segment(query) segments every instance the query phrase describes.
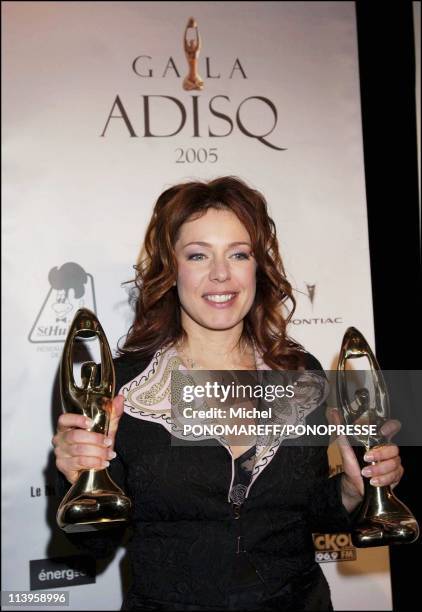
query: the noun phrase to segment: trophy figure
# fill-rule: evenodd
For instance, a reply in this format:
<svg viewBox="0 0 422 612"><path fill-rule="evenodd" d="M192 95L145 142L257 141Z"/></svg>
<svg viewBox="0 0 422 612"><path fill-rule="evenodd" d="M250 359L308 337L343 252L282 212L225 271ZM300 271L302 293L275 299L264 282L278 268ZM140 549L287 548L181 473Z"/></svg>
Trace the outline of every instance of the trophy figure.
<svg viewBox="0 0 422 612"><path fill-rule="evenodd" d="M203 90L204 82L198 74L198 68L197 68L199 52L201 47L201 42L196 21L192 16L189 20L185 29L184 38L184 49L190 71L183 81L183 88L186 90ZM188 33L189 29L193 29L195 32L195 38L188 38Z"/></svg>
<svg viewBox="0 0 422 612"><path fill-rule="evenodd" d="M361 468L368 464L362 459L365 453L388 442L379 429L390 417L390 406L387 388L376 358L362 334L355 327L349 327L344 336L340 352L336 383L338 405L346 425L376 425L375 435L352 435L355 442L354 449ZM369 483L369 479L364 478L364 497L353 524L351 537L354 546L361 548L413 542L418 538L419 532L418 523L410 511L393 493L390 486L374 486ZM365 375L373 391L373 398L369 389L365 386L352 393L350 384L353 372L345 370L347 360L364 357L369 361L370 369Z"/></svg>
<svg viewBox="0 0 422 612"><path fill-rule="evenodd" d="M71 325L65 342L60 369L60 388L63 411L81 414L93 420L94 425L88 430L107 435L108 433L110 417L115 389L115 375L110 348L103 330L95 314L86 308L81 308L77 312ZM109 476L107 469L87 469L81 471L76 481L62 500L57 513L57 524L66 532L94 531L108 526L119 525L128 520L131 507L130 500ZM84 338L97 337L100 345L101 363L100 379L97 383L97 365L92 360L84 363L81 369L82 387L78 386L74 381L72 351L77 336Z"/></svg>

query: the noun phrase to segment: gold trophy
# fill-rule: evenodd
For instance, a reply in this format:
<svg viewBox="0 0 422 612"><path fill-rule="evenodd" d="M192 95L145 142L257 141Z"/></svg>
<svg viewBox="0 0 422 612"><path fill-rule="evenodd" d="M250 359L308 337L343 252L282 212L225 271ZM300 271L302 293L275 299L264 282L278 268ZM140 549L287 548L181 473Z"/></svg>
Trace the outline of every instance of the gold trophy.
<svg viewBox="0 0 422 612"><path fill-rule="evenodd" d="M186 90L203 90L204 83L198 73L198 58L201 46L201 40L199 34L197 23L192 16L188 21L184 35L184 49L190 71L183 81L183 88ZM188 38L189 29L193 29L195 33L195 38Z"/></svg>
<svg viewBox="0 0 422 612"><path fill-rule="evenodd" d="M346 425L376 425L375 435L352 435L355 441L354 450L361 468L368 464L362 459L365 453L388 442L379 429L390 417L390 405L387 387L377 361L370 347L361 333L355 327L349 327L344 336L340 352L336 383L338 404ZM390 486L372 486L368 478L364 478L364 497L354 521L351 535L354 546L361 548L414 542L419 536L419 525L410 511L393 493ZM365 375L373 393L365 386L357 389L352 394L351 383L353 373L350 369L346 375L346 362L350 359L365 357L369 361L370 369Z"/></svg>
<svg viewBox="0 0 422 612"><path fill-rule="evenodd" d="M95 314L86 308L82 308L77 311L67 335L62 356L60 370L60 388L63 411L80 414L93 420L94 425L88 430L107 435L108 433L110 417L115 388L115 375L111 352L106 336ZM57 513L57 524L66 532L94 531L108 526L119 525L128 520L131 507L130 500L109 476L107 469L87 469L81 471L77 480L62 500ZM97 365L92 361L85 362L81 369L82 387L77 386L74 379L72 351L77 336L81 338L97 337L100 345L101 363L101 372L100 381L96 383Z"/></svg>

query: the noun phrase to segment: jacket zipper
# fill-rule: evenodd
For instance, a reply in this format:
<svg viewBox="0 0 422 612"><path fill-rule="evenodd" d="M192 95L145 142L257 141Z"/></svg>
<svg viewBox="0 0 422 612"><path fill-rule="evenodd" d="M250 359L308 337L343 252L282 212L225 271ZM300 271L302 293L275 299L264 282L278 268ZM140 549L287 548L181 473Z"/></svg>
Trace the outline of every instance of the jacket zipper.
<svg viewBox="0 0 422 612"><path fill-rule="evenodd" d="M256 567L253 561L249 552L245 549L244 544L244 537L242 533L242 527L240 522L238 525L238 534L236 538L236 554L245 553L251 565L259 579L261 581L269 598L270 595L267 585L264 578ZM232 508L234 515L234 520L240 520L241 516L241 505L232 503Z"/></svg>
<svg viewBox="0 0 422 612"><path fill-rule="evenodd" d="M245 553L251 565L262 584L268 597L271 596L264 578L256 567L249 552L244 548L244 537L241 531L241 523L238 523L238 534L236 537L236 554ZM242 505L230 502L230 492L233 484L235 471L234 468L234 458L230 448L224 444L222 444L226 449L230 455L231 459L231 463L232 473L228 496L228 500L231 504L234 515L234 520L239 520L241 517L241 511ZM248 487L247 492L248 493L253 483L252 480ZM246 501L246 497L243 503L243 505Z"/></svg>

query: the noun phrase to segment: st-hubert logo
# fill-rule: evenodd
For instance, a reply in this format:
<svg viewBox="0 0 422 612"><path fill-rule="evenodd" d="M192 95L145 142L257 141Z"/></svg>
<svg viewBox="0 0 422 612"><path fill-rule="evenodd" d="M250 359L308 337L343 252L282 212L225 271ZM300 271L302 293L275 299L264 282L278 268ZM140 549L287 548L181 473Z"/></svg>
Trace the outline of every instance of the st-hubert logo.
<svg viewBox="0 0 422 612"><path fill-rule="evenodd" d="M48 274L49 289L29 335L28 340L33 343L51 343L64 342L70 325L77 310L82 307L86 307L96 312L94 285L93 277L78 264L74 262L68 262L59 267L53 267Z"/></svg>

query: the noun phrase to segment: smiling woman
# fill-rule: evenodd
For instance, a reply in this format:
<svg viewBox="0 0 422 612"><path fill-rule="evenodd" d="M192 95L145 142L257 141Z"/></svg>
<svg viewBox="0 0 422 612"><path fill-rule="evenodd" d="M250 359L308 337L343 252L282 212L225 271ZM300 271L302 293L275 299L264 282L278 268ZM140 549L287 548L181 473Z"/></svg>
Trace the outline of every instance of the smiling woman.
<svg viewBox="0 0 422 612"><path fill-rule="evenodd" d="M176 345L195 364L207 369L254 369L253 347L260 351L267 366L276 369L295 369L304 363L303 348L287 336L286 327L295 306L291 285L287 280L279 252L274 223L268 214L265 198L238 178L229 176L206 182L189 182L176 185L162 193L156 203L150 224L147 229L143 249L137 266L136 287L138 292L135 320L120 355L141 357L154 352L164 345Z"/></svg>
<svg viewBox="0 0 422 612"><path fill-rule="evenodd" d="M188 337L187 346L183 350L194 356L201 355L203 364L209 369L220 369L222 365L218 355L208 349L217 343L228 355L235 347L236 341L241 335L244 318L251 309L256 294L256 264L249 235L246 229L234 213L229 210L211 208L198 218L184 223L180 231L175 247L178 268L177 289L181 307L181 324ZM195 333L199 326L205 329L201 334Z"/></svg>
<svg viewBox="0 0 422 612"><path fill-rule="evenodd" d="M295 303L279 253L274 224L268 214L264 196L237 178L228 176L205 182L179 183L159 195L135 271L136 306L134 322L114 364L119 394L113 401L108 438L92 432L82 415L62 414L53 441L60 476L58 486L63 495L82 469L109 467L110 477L127 492L133 502L132 538L129 545L133 578L121 610L332 610L329 587L315 556L312 533L344 532L351 528L350 514L362 499L363 479L351 446L340 445L345 470L329 479L327 453L323 443L313 446L301 435L290 442L277 425L326 424L324 398L325 380L319 362L286 334ZM219 407L228 408L230 430L184 438L177 412L180 377L195 375L195 384L209 384L218 377L220 386L241 376L264 385L268 370L291 370L300 382L291 399L282 398L267 417L278 433L242 435L243 428L255 429L263 410L262 395L229 399ZM375 457L368 457L371 483L396 485L403 472L395 444L377 448ZM76 546L99 558L110 555L122 540L124 528L95 533L65 534Z"/></svg>

